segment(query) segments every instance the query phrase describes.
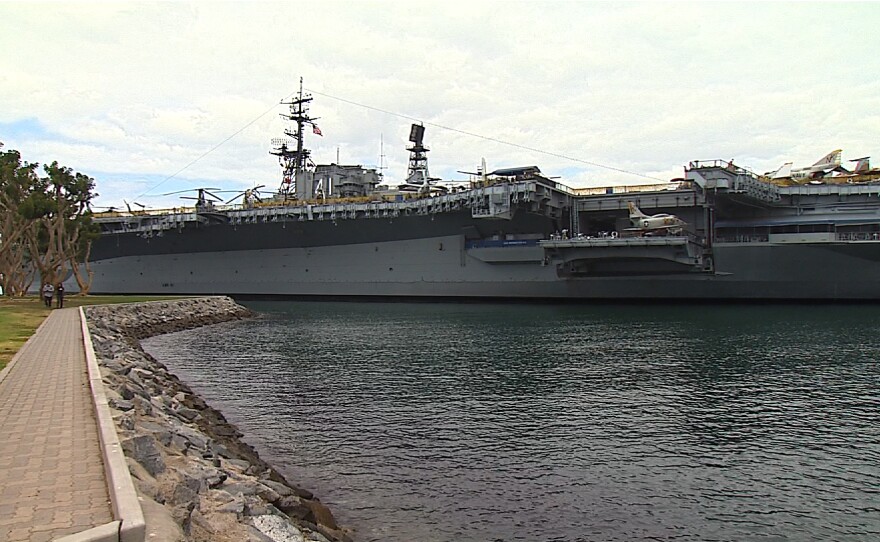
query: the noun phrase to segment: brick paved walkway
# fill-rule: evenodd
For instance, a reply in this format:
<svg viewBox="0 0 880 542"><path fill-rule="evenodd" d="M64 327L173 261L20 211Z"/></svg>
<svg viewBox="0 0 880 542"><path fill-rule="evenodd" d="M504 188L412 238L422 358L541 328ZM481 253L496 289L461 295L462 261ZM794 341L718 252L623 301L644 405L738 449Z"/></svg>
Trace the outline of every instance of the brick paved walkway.
<svg viewBox="0 0 880 542"><path fill-rule="evenodd" d="M112 516L93 406L89 386L78 309L71 308L53 311L31 340L22 347L17 360L0 384L0 541L46 541L111 522Z"/></svg>

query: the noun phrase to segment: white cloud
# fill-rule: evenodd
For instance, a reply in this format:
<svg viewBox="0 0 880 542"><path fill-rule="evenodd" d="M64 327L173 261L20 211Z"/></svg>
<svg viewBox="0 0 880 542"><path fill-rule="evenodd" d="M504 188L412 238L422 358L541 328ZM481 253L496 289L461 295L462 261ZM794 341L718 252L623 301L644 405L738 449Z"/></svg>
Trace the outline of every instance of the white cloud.
<svg viewBox="0 0 880 542"><path fill-rule="evenodd" d="M647 179L588 164L597 163L662 179L681 175L681 167L694 159L729 158L763 172L784 162L810 163L833 148L844 148L846 158L873 154L880 122L880 86L873 77L878 70L880 12L873 3L687 3L453 2L141 3L0 3L4 27L0 48L17 53L0 57L0 124L36 118L45 134L0 133L0 139L32 161L56 161L84 172L99 171L98 190L106 200L134 187L140 194L150 186L116 178L162 180L193 162L182 174L157 188L223 183L230 189L264 183L276 187L281 176L274 157L268 154L270 138L282 136L279 100L297 89L300 75L315 95L312 111L326 136L308 138L317 162L342 161L377 165L382 137L390 179L401 180L405 173L409 116L426 122L431 173L447 178L462 178L455 170L472 170L484 156L492 167L536 164L549 174L565 171L569 183L643 182ZM442 129L438 125L520 145L513 146ZM239 130L239 134L213 152L208 151Z"/></svg>

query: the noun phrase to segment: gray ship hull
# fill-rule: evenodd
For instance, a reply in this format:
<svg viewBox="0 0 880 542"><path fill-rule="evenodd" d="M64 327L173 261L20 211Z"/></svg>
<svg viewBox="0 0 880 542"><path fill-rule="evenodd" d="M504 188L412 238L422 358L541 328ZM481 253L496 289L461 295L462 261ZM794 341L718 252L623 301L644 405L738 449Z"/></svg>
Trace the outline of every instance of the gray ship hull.
<svg viewBox="0 0 880 542"><path fill-rule="evenodd" d="M639 299L690 300L880 300L880 242L824 243L729 243L714 246L714 270L657 271L656 262L644 261L625 275L563 276L541 246L469 247L461 234L437 237L381 242L290 248L125 256L92 261L92 293L205 294L303 296L466 298L585 300Z"/></svg>
<svg viewBox="0 0 880 542"><path fill-rule="evenodd" d="M248 296L298 296L585 300L807 300L880 301L880 185L780 187L761 182L744 170L714 165L689 169L690 182L673 190L579 195L544 179L496 182L458 193L393 201L336 202L211 209L207 207L164 213L131 213L102 219L103 236L94 244L90 260L92 293L217 294ZM651 231L650 222L673 217L687 226L676 231ZM633 220L632 210L636 205L654 214Z"/></svg>

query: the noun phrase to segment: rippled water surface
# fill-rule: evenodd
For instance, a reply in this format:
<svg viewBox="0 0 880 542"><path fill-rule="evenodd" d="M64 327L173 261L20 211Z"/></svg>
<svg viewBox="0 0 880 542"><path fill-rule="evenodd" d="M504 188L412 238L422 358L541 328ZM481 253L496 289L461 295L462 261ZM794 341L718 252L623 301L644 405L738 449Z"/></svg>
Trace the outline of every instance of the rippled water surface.
<svg viewBox="0 0 880 542"><path fill-rule="evenodd" d="M776 541L880 540L880 308L857 306L572 306L247 302L265 317L158 337L145 341L147 349L235 422L261 454L294 482L315 492L360 541L457 541L761 540Z"/></svg>

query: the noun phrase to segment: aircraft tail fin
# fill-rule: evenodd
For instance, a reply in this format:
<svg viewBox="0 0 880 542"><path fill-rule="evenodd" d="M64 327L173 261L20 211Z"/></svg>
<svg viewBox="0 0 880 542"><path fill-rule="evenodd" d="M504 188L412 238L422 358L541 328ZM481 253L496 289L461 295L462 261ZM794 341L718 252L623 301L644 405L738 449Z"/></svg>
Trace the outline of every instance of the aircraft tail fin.
<svg viewBox="0 0 880 542"><path fill-rule="evenodd" d="M864 173L870 171L870 167L869 158L871 157L866 157L852 160L849 161L857 163L852 173Z"/></svg>
<svg viewBox="0 0 880 542"><path fill-rule="evenodd" d="M842 150L838 149L838 150L833 151L815 163L813 166L839 166L841 162L841 156Z"/></svg>
<svg viewBox="0 0 880 542"><path fill-rule="evenodd" d="M648 216L643 213L633 202L628 202L629 211L631 219L636 219L648 218Z"/></svg>

